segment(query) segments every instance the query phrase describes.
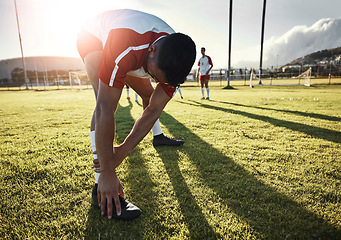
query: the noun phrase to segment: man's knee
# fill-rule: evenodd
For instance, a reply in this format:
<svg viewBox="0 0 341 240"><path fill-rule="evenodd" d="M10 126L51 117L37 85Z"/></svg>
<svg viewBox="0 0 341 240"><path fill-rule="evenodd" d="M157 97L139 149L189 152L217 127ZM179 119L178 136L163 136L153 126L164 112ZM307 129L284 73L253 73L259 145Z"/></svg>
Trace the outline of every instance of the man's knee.
<svg viewBox="0 0 341 240"><path fill-rule="evenodd" d="M145 93L140 93L139 95L142 99L142 101L149 103L150 98L152 94L152 91L151 93L149 92L143 92Z"/></svg>
<svg viewBox="0 0 341 240"><path fill-rule="evenodd" d="M95 95L97 95L99 82L98 72L99 72L100 65L102 53L104 51L94 51L89 53L84 57L84 59L85 67L90 81L92 85L95 92Z"/></svg>

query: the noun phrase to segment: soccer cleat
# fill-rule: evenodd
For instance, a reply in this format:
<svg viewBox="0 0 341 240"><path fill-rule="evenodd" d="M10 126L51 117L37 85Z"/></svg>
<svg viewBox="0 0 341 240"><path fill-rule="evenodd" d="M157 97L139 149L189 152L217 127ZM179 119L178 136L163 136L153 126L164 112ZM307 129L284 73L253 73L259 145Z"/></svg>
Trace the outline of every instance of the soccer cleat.
<svg viewBox="0 0 341 240"><path fill-rule="evenodd" d="M207 96L206 100L210 100L209 96L208 98Z"/></svg>
<svg viewBox="0 0 341 240"><path fill-rule="evenodd" d="M200 98L203 100L206 98L204 97Z"/></svg>
<svg viewBox="0 0 341 240"><path fill-rule="evenodd" d="M130 100L130 97L127 97L128 100Z"/></svg>
<svg viewBox="0 0 341 240"><path fill-rule="evenodd" d="M156 136L154 136L153 141L153 145L154 147L159 146L180 146L184 144L184 141L182 140L171 139L165 136L163 135L165 134L160 134Z"/></svg>
<svg viewBox="0 0 341 240"><path fill-rule="evenodd" d="M131 203L126 200L120 196L119 197L119 198L121 206L121 214L119 217L117 214L115 205L113 199L113 213L112 217L116 219L129 220L131 220L137 217L141 214L141 210L138 207ZM99 208L100 207L98 203L97 190L98 184L95 184L92 191L92 205ZM106 208L106 212L107 214L107 210Z"/></svg>

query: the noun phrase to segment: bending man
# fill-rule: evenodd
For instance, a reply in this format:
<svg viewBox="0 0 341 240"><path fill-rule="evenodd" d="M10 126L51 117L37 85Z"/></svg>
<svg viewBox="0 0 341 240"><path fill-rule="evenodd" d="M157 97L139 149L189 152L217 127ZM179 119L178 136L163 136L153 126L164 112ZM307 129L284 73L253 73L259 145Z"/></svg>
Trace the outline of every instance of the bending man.
<svg viewBox="0 0 341 240"><path fill-rule="evenodd" d="M158 120L164 108L173 95L178 85L184 82L194 63L196 55L195 45L191 38L181 33L175 33L171 27L158 17L145 13L133 10L115 10L101 13L86 24L79 35L77 43L78 50L84 62L89 77L92 83L96 98L96 107L91 127L91 145L98 158L100 170L95 173L96 183L93 192L93 202L100 206L102 215L107 211L109 219L113 217L125 219L131 219L139 215L139 209L125 200L121 184L116 174L115 169L133 150L149 131L153 128L153 135L159 135L162 146L166 141L172 145L179 145L178 141L167 138L163 135L159 125ZM130 133L121 145L113 147L113 143L115 135L115 113L123 88L127 84L142 97L144 110L141 116L135 123ZM154 90L149 79L151 76L158 84ZM154 137L153 144L157 142ZM115 206L116 211L112 212Z"/></svg>

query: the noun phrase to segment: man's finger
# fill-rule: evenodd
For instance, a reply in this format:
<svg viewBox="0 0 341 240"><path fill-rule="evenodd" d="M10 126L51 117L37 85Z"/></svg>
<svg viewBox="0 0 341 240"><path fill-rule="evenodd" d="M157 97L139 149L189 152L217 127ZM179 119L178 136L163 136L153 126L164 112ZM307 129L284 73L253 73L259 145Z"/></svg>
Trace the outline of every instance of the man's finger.
<svg viewBox="0 0 341 240"><path fill-rule="evenodd" d="M98 201L99 207L101 204L101 194L99 190L98 189L97 187L97 191Z"/></svg>
<svg viewBox="0 0 341 240"><path fill-rule="evenodd" d="M100 164L98 159L93 159L93 171L94 171L98 173L100 172Z"/></svg>
<svg viewBox="0 0 341 240"><path fill-rule="evenodd" d="M114 199L117 215L118 216L122 215L121 214L121 205L119 199L119 195L114 195Z"/></svg>
<svg viewBox="0 0 341 240"><path fill-rule="evenodd" d="M121 184L120 183L119 191L119 195L123 198L125 199L123 188Z"/></svg>
<svg viewBox="0 0 341 240"><path fill-rule="evenodd" d="M101 215L105 215L106 202L106 198L104 194L102 195L104 196L101 196L100 206L101 208Z"/></svg>
<svg viewBox="0 0 341 240"><path fill-rule="evenodd" d="M111 197L107 197L107 211L108 209L107 213L108 219L111 219L112 218L112 214L113 208L112 199Z"/></svg>

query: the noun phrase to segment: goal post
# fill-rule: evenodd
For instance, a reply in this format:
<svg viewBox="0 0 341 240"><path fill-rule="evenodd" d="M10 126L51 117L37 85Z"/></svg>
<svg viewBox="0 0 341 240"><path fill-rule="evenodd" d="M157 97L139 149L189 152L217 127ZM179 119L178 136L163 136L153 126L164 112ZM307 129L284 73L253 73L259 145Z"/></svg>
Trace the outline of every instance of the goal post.
<svg viewBox="0 0 341 240"><path fill-rule="evenodd" d="M310 86L311 84L311 66L309 69L298 76L297 77L299 80L303 78L304 78L304 85L306 86Z"/></svg>
<svg viewBox="0 0 341 240"><path fill-rule="evenodd" d="M281 86L300 85L311 86L311 82L312 68L310 67L309 69L302 73L297 76L291 76L285 77L273 78L273 75L272 75L268 73L262 75L262 84L255 83L254 79L255 80L259 80L259 78L254 71L251 71L250 76L250 86L251 88L257 86Z"/></svg>
<svg viewBox="0 0 341 240"><path fill-rule="evenodd" d="M252 69L250 73L250 87L253 88L253 85L252 80L257 79L259 80L259 78L256 74L253 69Z"/></svg>
<svg viewBox="0 0 341 240"><path fill-rule="evenodd" d="M69 73L69 77L70 89L72 90L76 89L78 90L82 90L82 86L90 84L88 76L86 72L84 71L70 71Z"/></svg>

